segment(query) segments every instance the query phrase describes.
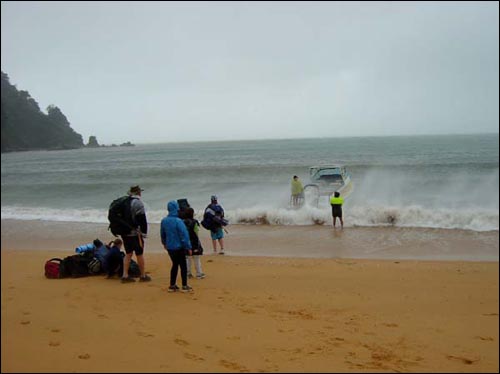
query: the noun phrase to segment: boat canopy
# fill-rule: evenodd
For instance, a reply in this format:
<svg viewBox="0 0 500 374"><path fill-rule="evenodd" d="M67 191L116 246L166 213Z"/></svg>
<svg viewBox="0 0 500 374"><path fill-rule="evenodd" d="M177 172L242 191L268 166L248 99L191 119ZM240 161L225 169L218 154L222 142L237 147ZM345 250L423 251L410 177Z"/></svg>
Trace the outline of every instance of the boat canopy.
<svg viewBox="0 0 500 374"><path fill-rule="evenodd" d="M345 166L343 165L327 165L323 166L316 166L310 167L310 176L319 175L317 176L326 175L341 174L345 174Z"/></svg>

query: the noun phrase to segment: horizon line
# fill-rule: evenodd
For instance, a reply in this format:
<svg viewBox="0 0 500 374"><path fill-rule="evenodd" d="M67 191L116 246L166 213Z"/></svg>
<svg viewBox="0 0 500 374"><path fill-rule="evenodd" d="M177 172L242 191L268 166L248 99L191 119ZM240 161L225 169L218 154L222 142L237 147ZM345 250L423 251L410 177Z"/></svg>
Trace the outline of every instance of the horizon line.
<svg viewBox="0 0 500 374"><path fill-rule="evenodd" d="M463 136L486 135L499 135L499 132L479 132L477 133L457 133L435 134L414 134L382 135L356 135L334 136L323 136L305 137L283 138L259 138L237 139L221 139L199 140L189 140L167 141L137 142L133 144L140 145L169 144L194 143L204 143L227 142L265 141L275 141L298 140L333 139L358 138L366 138L399 137L417 137L440 136Z"/></svg>

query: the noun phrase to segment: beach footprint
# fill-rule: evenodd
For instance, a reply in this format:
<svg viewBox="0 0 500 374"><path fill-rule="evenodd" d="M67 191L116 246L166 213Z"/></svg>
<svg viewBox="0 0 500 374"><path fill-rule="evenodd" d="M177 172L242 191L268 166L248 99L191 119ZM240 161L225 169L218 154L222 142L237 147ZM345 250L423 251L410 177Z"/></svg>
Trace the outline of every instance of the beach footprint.
<svg viewBox="0 0 500 374"><path fill-rule="evenodd" d="M288 310L288 315L301 319L306 320L313 320L314 318L312 314L304 310L290 310L289 312Z"/></svg>
<svg viewBox="0 0 500 374"><path fill-rule="evenodd" d="M153 337L156 335L144 332L137 332L137 335L143 337L147 338L149 337Z"/></svg>
<svg viewBox="0 0 500 374"><path fill-rule="evenodd" d="M175 343L182 346L188 346L191 344L187 341L179 338L175 338L177 339L174 339L174 343Z"/></svg>
<svg viewBox="0 0 500 374"><path fill-rule="evenodd" d="M393 327L398 327L399 325L395 323L384 323L382 324L387 327L391 327L395 328Z"/></svg>
<svg viewBox="0 0 500 374"><path fill-rule="evenodd" d="M206 360L202 357L192 353L184 353L184 357L186 357L188 359L195 361L204 361Z"/></svg>
<svg viewBox="0 0 500 374"><path fill-rule="evenodd" d="M457 356L451 355L447 355L446 358L450 360L454 360L459 361L466 365L470 365L474 363L475 362L479 361L479 359L471 359L464 357Z"/></svg>
<svg viewBox="0 0 500 374"><path fill-rule="evenodd" d="M485 341L494 341L494 338L487 336L486 337L482 336L476 336L476 339L479 339Z"/></svg>
<svg viewBox="0 0 500 374"><path fill-rule="evenodd" d="M243 313L250 314L254 314L257 312L253 309L249 308L243 308L239 310Z"/></svg>
<svg viewBox="0 0 500 374"><path fill-rule="evenodd" d="M245 367L235 362L232 362L224 359L219 361L219 364L227 369L231 370L232 371L245 372L249 372L249 370Z"/></svg>

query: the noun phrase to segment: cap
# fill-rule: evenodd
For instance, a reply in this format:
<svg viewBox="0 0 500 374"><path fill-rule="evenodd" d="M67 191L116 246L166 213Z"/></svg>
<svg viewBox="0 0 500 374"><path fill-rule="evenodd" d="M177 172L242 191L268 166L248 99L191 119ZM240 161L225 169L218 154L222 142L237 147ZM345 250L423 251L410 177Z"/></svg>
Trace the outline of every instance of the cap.
<svg viewBox="0 0 500 374"><path fill-rule="evenodd" d="M143 191L145 190L141 189L139 185L135 185L137 186L131 186L129 191L128 194L130 195L134 195L138 194Z"/></svg>

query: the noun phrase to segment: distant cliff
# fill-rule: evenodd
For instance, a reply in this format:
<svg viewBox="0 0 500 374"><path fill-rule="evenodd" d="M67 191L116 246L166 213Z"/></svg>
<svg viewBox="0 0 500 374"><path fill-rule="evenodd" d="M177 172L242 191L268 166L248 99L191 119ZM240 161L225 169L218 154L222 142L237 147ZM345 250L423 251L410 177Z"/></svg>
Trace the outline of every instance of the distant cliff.
<svg viewBox="0 0 500 374"><path fill-rule="evenodd" d="M67 149L79 148L84 146L82 136L74 131L70 126L70 124L65 116L58 107L52 105L47 108L47 114L41 112L38 104L30 95L27 91L18 91L16 87L10 84L8 75L1 71L1 152L32 150L44 150Z"/></svg>

